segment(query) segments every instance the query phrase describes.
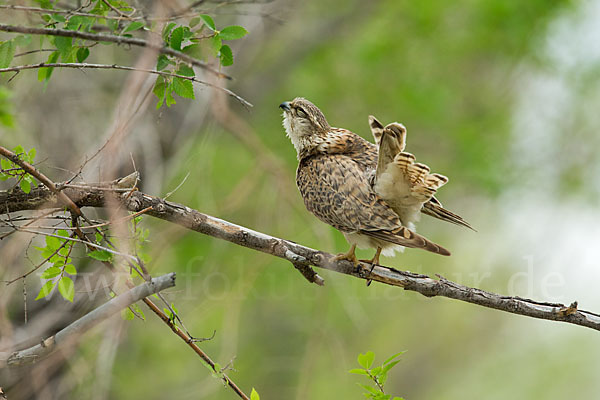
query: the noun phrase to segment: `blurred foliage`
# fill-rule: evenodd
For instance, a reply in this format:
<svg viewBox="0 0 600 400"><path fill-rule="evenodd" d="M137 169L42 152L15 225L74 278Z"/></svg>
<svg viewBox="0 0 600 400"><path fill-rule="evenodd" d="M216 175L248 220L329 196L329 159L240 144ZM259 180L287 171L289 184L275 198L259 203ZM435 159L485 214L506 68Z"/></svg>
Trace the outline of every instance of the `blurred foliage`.
<svg viewBox="0 0 600 400"><path fill-rule="evenodd" d="M408 148L435 171L450 175L451 182L439 195L447 207L463 215L480 230L477 234L424 219L418 230L454 251L450 259L410 250L393 259L382 259L386 265L432 275L438 273L464 284L508 294L509 283L523 263L522 256L539 251L544 258L536 266L554 257L547 244L542 250L519 248L524 232L539 221L522 220L519 230L501 228L513 211L500 205L507 190L531 190L525 175L533 170L514 168L513 121L517 96L529 94L519 81L524 63L553 69L540 52L551 21L568 11L574 2L533 0L518 2L464 0L460 2L358 1L278 2L287 12L284 25L268 28L256 41L234 49L236 58L234 89L255 105L251 112L239 111L281 164L281 170L273 171L263 165L263 157L215 122L192 127L181 122L210 106L181 101L171 109L153 113L141 130L145 133L155 124L160 132L160 150L146 155L149 135L126 150L151 159L143 173L143 184L154 178L162 181L157 196L174 190L189 172L189 178L169 199L245 226L334 253L348 249L343 236L307 213L294 186L295 151L283 132L277 104L297 96L307 97L321 107L332 125L348 128L371 140L366 117L374 113L382 122L400 121L408 127ZM325 288L308 284L287 262L145 217L139 229L150 229L147 237L151 274L177 271L177 289L166 295L178 309L187 329L197 337L217 335L199 346L223 366L235 358L230 377L248 393L254 386L263 399L362 399L353 375L346 373L355 365L355 356L367 347L384 356L400 348L410 350L389 374L385 389L409 399L503 398L592 398L599 389L594 376L600 356L595 332L513 316L442 299L432 299L375 283L368 288L362 281L324 271ZM234 395L210 375L187 347L177 341L160 321L152 318L128 322L110 376L110 398L158 399L167 392L174 398L232 399ZM594 161L595 146L579 150L596 129L591 125L561 139L573 168L563 168L560 193L575 190L586 181L579 163ZM118 93L120 82L96 77L97 97L89 102L90 88L72 95L79 107L90 107L102 123L107 117L101 104L110 103ZM99 340L92 338L82 343L77 363L89 365L88 372L77 380L72 398L91 398L86 388L94 376ZM599 75L591 68L578 86L581 92L592 91ZM39 136L38 152L53 155L53 139ZM41 129L20 110L15 123ZM15 92L19 104L38 104L23 94L35 88ZM555 215L543 221L549 234L556 236ZM74 130L94 136L96 125ZM581 110L591 114L597 109L597 100ZM360 258L371 258L372 251L361 250ZM522 158L535 158L537 146ZM538 285L542 273L537 270L533 282ZM575 288L568 296L583 296ZM260 29L250 29L250 40ZM530 295L541 294L537 285ZM57 95L50 86L47 96ZM564 285L576 285L578 277Z"/></svg>
<svg viewBox="0 0 600 400"><path fill-rule="evenodd" d="M280 43L271 43L272 52L266 51L255 71L274 63L284 73L277 79L281 86L274 89L259 109L257 127L270 122L265 132L273 132L277 122L267 117L274 105L297 96L309 98L324 110L331 124L348 128L371 140L366 117L371 113L385 123L396 120L405 124L408 130L407 150L436 162L425 161L435 170L444 171L452 170L452 185L456 190L477 188L485 193L498 194L506 184L510 165L506 156L510 138L510 115L513 98L511 77L520 62L526 61L539 42L548 19L567 6L569 2L536 0L526 2L476 1L446 2L442 1L416 2L391 0L375 2L354 2L355 7L343 7L331 1L311 4L299 19L312 22L313 29L297 26L282 35L295 44L282 51ZM301 58L285 57L306 41L318 42ZM321 35L315 24L325 26ZM328 23L338 29L328 31ZM338 16L332 9L345 13ZM290 58L294 64L284 65Z"/></svg>

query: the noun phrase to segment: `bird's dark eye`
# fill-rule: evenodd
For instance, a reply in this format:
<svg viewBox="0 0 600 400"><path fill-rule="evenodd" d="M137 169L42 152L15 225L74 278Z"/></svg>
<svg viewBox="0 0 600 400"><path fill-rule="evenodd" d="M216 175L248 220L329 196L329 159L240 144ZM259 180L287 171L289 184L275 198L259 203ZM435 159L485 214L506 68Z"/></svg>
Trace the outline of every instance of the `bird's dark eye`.
<svg viewBox="0 0 600 400"><path fill-rule="evenodd" d="M296 112L298 117L305 118L307 117L307 115L304 110L303 110L300 108L298 108Z"/></svg>

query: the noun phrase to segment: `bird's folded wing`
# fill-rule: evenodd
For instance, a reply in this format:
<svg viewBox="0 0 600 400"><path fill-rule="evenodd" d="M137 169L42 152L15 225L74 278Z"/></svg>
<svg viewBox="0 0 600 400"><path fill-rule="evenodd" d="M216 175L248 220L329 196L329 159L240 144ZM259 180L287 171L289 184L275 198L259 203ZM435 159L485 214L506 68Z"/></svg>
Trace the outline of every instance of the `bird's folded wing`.
<svg viewBox="0 0 600 400"><path fill-rule="evenodd" d="M401 222L398 216L391 207L374 192L365 173L352 158L341 154L323 154L303 159L299 166L297 176L297 183L304 200L307 209L323 221L344 232L359 232L378 239L408 247L421 248L441 254L449 255L448 251L402 226Z"/></svg>

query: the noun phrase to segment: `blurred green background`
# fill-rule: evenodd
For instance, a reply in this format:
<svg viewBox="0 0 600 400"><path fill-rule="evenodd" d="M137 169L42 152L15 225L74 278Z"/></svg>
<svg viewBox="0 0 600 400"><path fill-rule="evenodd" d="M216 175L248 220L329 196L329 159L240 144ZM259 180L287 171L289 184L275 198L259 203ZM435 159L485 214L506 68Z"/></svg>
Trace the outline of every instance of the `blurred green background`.
<svg viewBox="0 0 600 400"><path fill-rule="evenodd" d="M277 104L301 95L322 108L331 125L347 128L371 140L366 117L372 113L383 122L401 121L408 129L407 150L451 181L438 195L443 204L475 225L477 233L424 217L417 230L452 251L450 259L411 249L394 258L381 258L385 265L430 275L439 274L463 284L505 294L568 303L577 299L582 309L600 311L598 228L600 88L600 2L530 1L309 1L250 5L214 18L245 25L251 34L235 46L232 89L255 105L249 111L230 101L235 117L221 114L210 91L199 88L197 101L180 101L170 110L154 111L152 105L137 122L120 155L126 173L131 151L143 175L143 191L162 196L190 177L169 199L237 224L333 253L348 249L343 236L308 213L294 184L295 152L283 130ZM593 398L600 389L598 333L585 328L521 317L441 298L428 299L417 294L324 271L325 287L308 284L287 262L148 218L152 273L178 272L178 286L169 295L194 336L217 336L199 346L223 365L235 357L231 378L248 392L255 386L263 399L361 399L361 377L349 374L358 354L372 349L378 362L399 351L408 350L387 381L386 391L407 399L506 398L540 399ZM58 71L45 92L35 79L22 77L13 84L17 128L3 131L7 141L35 147L46 164L74 169L104 131L126 75L116 72ZM118 346L108 372L110 398L233 399L234 395L208 374L197 358L155 318L119 325ZM90 390L101 371L96 353L107 333L101 326L81 346L66 373L74 375L70 398L92 398ZM359 251L360 258L372 257L372 251ZM124 51L116 57L136 59ZM61 172L47 169L58 181Z"/></svg>

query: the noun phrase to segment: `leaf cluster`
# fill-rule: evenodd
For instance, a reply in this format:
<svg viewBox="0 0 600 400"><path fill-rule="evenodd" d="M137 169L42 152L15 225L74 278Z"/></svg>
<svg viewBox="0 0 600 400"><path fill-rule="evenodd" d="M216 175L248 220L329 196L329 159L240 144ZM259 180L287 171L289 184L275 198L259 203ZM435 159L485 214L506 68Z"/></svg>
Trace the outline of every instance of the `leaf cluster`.
<svg viewBox="0 0 600 400"><path fill-rule="evenodd" d="M0 161L0 181L5 181L11 179L17 179L17 184L23 192L30 193L32 186L36 187L38 185L37 181L20 166L6 158L2 158ZM36 154L36 149L32 148L27 153L21 145L14 147L13 151L19 159L33 165Z"/></svg>
<svg viewBox="0 0 600 400"><path fill-rule="evenodd" d="M147 16L143 18L130 16L139 12L124 0L92 0L89 5L79 9L92 8L83 15L64 14L62 9L57 7L58 2L49 0L36 0L40 7L48 11L40 15L40 24L46 28L55 28L88 33L107 32L112 35L129 38L140 32L160 34L164 46L196 59L205 61L216 58L221 66L229 66L233 64L233 54L230 46L222 42L243 38L248 33L246 29L240 26L228 26L218 29L212 17L206 14L199 14L183 23L170 22L163 27L160 21ZM194 99L194 93L192 79L195 75L193 68L187 63L172 55L160 54L157 61L156 70L182 76L158 76L153 92L159 100L157 108L165 104L169 107L176 103L174 95L184 98ZM45 62L46 64L59 63L82 63L90 57L92 47L100 44L111 45L115 43L96 42L79 38L50 35L41 35L39 42L40 52L46 41L53 47ZM17 36L9 40L0 41L0 68L6 68L11 65L17 48L28 47L32 42L32 36L27 34ZM54 67L43 67L38 69L38 80L47 84L53 73ZM119 12L119 19L109 15L115 12ZM4 122L0 113L0 123Z"/></svg>
<svg viewBox="0 0 600 400"><path fill-rule="evenodd" d="M373 368L373 364L375 355L372 351L369 351L364 354L358 354L358 363L363 368L356 368L349 371L351 373L365 376L371 380L374 384L374 386L362 384L357 384L365 390L363 394L367 399L378 400L404 400L400 397L392 397L392 395L384 393L384 386L387 380L387 374L400 360L397 358L405 352L401 352L397 353L387 359L379 366Z"/></svg>
<svg viewBox="0 0 600 400"><path fill-rule="evenodd" d="M74 242L69 239L69 235L66 230L58 230L57 235L63 237L50 236L46 236L45 241L46 247L35 247L40 251L45 263L52 264L44 270L40 277L41 279L46 281L42 286L35 300L47 297L57 285L60 294L65 299L72 302L74 297L74 284L71 277L76 275L77 271L72 262L71 253L73 248Z"/></svg>

